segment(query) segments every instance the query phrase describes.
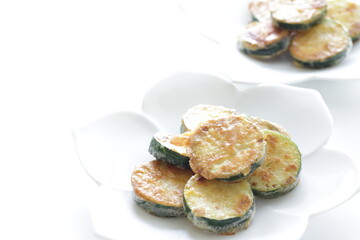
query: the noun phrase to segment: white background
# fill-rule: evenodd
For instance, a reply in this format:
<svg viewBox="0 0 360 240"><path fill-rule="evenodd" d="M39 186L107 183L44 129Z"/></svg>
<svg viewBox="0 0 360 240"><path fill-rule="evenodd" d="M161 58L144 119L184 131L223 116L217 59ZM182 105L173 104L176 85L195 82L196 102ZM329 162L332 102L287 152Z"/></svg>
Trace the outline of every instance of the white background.
<svg viewBox="0 0 360 240"><path fill-rule="evenodd" d="M97 239L92 233L87 204L95 185L82 169L75 152L71 130L109 113L124 109L139 109L145 91L153 84L173 72L183 70L218 72L219 61L218 52L214 45L190 26L175 3L170 0L134 0L130 1L112 0L62 0L34 1L6 0L0 2L0 182L0 239L85 239ZM359 195L346 204L330 212L316 216L310 220L310 227L302 239L359 239L360 233ZM354 145L339 146L343 150L353 150L352 154L357 155L354 148L360 128L348 129L342 123L354 124L360 121L360 116L342 115L341 108L348 115L347 107L332 101L331 109L334 114L335 134L339 139L347 137L343 130L349 131L349 137L353 139ZM327 95L326 100L331 102L331 91L336 92L336 85L328 89L326 85L303 84L304 87L317 87ZM332 140L328 144L339 145L344 141ZM360 91L360 85L355 84Z"/></svg>

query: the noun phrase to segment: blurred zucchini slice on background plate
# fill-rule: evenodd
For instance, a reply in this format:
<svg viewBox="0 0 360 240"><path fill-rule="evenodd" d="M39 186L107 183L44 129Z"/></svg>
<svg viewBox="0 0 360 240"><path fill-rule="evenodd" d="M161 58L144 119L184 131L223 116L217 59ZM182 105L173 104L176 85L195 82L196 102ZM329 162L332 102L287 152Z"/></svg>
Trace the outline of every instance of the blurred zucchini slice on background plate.
<svg viewBox="0 0 360 240"><path fill-rule="evenodd" d="M227 116L231 115L235 115L237 114L235 110L221 106L213 105L199 104L187 110L185 114L183 116L181 122L181 132L191 131L195 130L198 125L202 122L206 121L210 119Z"/></svg>
<svg viewBox="0 0 360 240"><path fill-rule="evenodd" d="M253 21L261 21L259 22L267 21L265 22L271 21L271 15L269 7L269 1L271 0L251 0L248 5L248 8L251 15Z"/></svg>
<svg viewBox="0 0 360 240"><path fill-rule="evenodd" d="M271 0L269 6L272 18L274 24L280 28L284 29L293 30L299 30L308 29L315 25L319 23L326 14L327 8L327 4L326 0Z"/></svg>
<svg viewBox="0 0 360 240"><path fill-rule="evenodd" d="M231 183L214 180L207 180L196 174L187 182L184 191L184 205L187 216L193 223L198 228L218 234L230 235L248 227L255 214L255 206L254 197L249 183L245 180Z"/></svg>
<svg viewBox="0 0 360 240"><path fill-rule="evenodd" d="M275 26L270 22L255 22L257 21L249 23L244 30L238 37L238 47L240 51L252 57L265 59L274 57L286 51L287 50L291 39L290 34L288 30L281 29Z"/></svg>
<svg viewBox="0 0 360 240"><path fill-rule="evenodd" d="M245 117L237 115L220 118L211 119L200 124L190 137L190 141L188 149L188 154L190 158L190 166L194 172L199 174L207 179L215 179L225 181L236 181L246 177L256 169L262 162L265 156L266 144L262 131L254 124Z"/></svg>
<svg viewBox="0 0 360 240"><path fill-rule="evenodd" d="M299 175L301 168L301 154L297 146L289 137L277 132L269 130L264 130L265 138L267 145L266 156L262 165L258 168L247 178L253 190L255 196L266 198L273 198L284 194L295 188L300 179Z"/></svg>
<svg viewBox="0 0 360 240"><path fill-rule="evenodd" d="M173 135L168 133L162 132L157 132L153 137L150 143L149 151L155 158L166 162L179 167L184 168L190 168L189 163L189 157L187 156L186 149L189 140L188 133L181 134L177 135Z"/></svg>
<svg viewBox="0 0 360 240"><path fill-rule="evenodd" d="M328 0L328 4L327 17L331 18L340 22L348 29L350 36L354 42L360 38L360 5L357 3L353 1L347 0Z"/></svg>
<svg viewBox="0 0 360 240"><path fill-rule="evenodd" d="M352 47L352 41L347 31L343 25L336 21L329 19L324 19L321 23L308 30L298 32L294 37L290 45L289 50L296 66L308 68L323 68L335 65L344 59L348 54Z"/></svg>
<svg viewBox="0 0 360 240"><path fill-rule="evenodd" d="M150 214L162 217L172 217L185 216L184 208L182 200L183 196L183 190L186 183L194 173L189 169L182 169L158 160L153 160L153 161L143 164L134 169L131 178L131 182L134 192L136 203Z"/></svg>

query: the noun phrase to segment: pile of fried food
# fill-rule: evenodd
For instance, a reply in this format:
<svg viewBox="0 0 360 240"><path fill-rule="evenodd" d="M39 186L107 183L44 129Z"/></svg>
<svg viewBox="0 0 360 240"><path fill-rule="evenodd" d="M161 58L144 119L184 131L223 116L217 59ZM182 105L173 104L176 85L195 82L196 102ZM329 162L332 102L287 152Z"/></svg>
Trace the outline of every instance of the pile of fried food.
<svg viewBox="0 0 360 240"><path fill-rule="evenodd" d="M250 0L248 7L252 20L249 24L245 26L237 41L239 50L249 56L262 59L270 59L283 53L288 52L293 60L294 65L298 67L319 69L329 67L339 63L350 53L353 45L360 37L360 7L359 3L348 0Z"/></svg>
<svg viewBox="0 0 360 240"><path fill-rule="evenodd" d="M180 134L171 134L163 132L156 133L150 142L149 152L157 159L138 166L133 170L131 178L136 203L150 214L162 217L175 217L186 216L198 228L217 234L226 235L233 234L248 227L255 215L255 197L266 198L273 198L281 196L293 190L299 182L301 167L301 153L284 128L279 125L257 117L240 114L235 110L221 106L200 104L188 109L181 119Z"/></svg>

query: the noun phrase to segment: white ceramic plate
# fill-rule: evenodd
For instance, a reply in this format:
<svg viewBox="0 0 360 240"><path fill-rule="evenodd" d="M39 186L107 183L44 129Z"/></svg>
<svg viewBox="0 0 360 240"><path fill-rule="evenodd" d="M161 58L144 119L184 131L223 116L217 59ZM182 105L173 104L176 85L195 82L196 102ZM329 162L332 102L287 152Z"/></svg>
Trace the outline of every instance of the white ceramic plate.
<svg viewBox="0 0 360 240"><path fill-rule="evenodd" d="M355 43L350 53L344 61L337 65L326 69L301 69L294 66L291 61L291 57L287 54L281 56L270 60L258 60L249 57L238 51L236 44L236 40L241 30L251 19L250 15L247 8L249 0L178 0L179 5L190 22L205 36L219 45L221 53L219 63L221 65L225 75L230 79L236 82L247 83L291 83L303 81L312 78L317 78L339 80L360 78L360 75L357 67L359 63L360 49L359 42Z"/></svg>
<svg viewBox="0 0 360 240"><path fill-rule="evenodd" d="M89 208L94 230L97 235L110 239L121 239L125 236L145 237L149 239L218 239L218 236L201 231L193 226L186 218L165 219L149 215L135 204L132 198L132 189L130 183L130 176L133 169L138 164L154 159L148 152L148 146L152 136L156 131L165 130L175 133L179 132L181 115L190 107L200 103L223 105L251 115L258 116L283 125L290 133L303 154L303 166L300 184L291 192L280 198L269 200L256 199L257 212L251 226L246 230L225 238L230 239L242 238L247 240L264 239L299 239L307 227L308 219L311 215L328 210L344 202L352 197L359 187L359 169L351 158L336 150L323 147L331 134L332 120L328 109L318 91L282 85L261 85L240 91L230 82L216 76L196 73L177 73L158 83L149 90L144 97L142 111L113 113L86 126L76 129L73 133L79 157L86 171L100 186L92 197Z"/></svg>

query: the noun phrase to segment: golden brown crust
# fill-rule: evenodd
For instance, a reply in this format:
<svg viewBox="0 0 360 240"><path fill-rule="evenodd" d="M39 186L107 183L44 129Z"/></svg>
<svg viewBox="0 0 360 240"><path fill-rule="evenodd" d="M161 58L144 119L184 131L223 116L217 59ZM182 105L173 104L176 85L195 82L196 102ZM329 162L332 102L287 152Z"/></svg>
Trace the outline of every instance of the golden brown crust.
<svg viewBox="0 0 360 240"><path fill-rule="evenodd" d="M199 174L207 179L224 178L228 178L240 174L246 175L250 173L252 165L264 156L266 145L263 134L258 127L242 116L230 116L222 118L214 119L204 122L198 127L190 137L190 142L188 150L188 155L190 158L190 165L194 172Z"/></svg>
<svg viewBox="0 0 360 240"><path fill-rule="evenodd" d="M169 142L174 145L177 146L183 147L187 147L189 144L189 136L193 133L191 132L184 132L186 133L179 134L172 137Z"/></svg>
<svg viewBox="0 0 360 240"><path fill-rule="evenodd" d="M168 206L181 207L182 205L183 188L188 180L193 174L192 170L178 168L169 164L163 162L159 160L153 160L153 161L143 164L134 169L131 178L131 183L135 193L137 195L144 200L159 204Z"/></svg>
<svg viewBox="0 0 360 240"><path fill-rule="evenodd" d="M319 24L308 30L302 31L297 33L293 39L290 45L289 50L292 56L296 59L302 61L320 61L325 60L338 54L342 52L347 49L351 41L347 33L341 24L332 20L326 19Z"/></svg>
<svg viewBox="0 0 360 240"><path fill-rule="evenodd" d="M271 21L271 15L269 7L269 4L270 0L251 0L249 3L248 8L252 16L258 21Z"/></svg>
<svg viewBox="0 0 360 240"><path fill-rule="evenodd" d="M204 217L212 219L227 219L235 217L240 217L246 214L254 203L254 199L251 188L248 182L245 180L233 183L227 183L214 180L207 180L196 173L187 183L184 190L184 194L186 201L194 215L198 217Z"/></svg>
<svg viewBox="0 0 360 240"><path fill-rule="evenodd" d="M257 50L265 48L280 41L289 35L289 31L281 29L275 26L270 22L251 22L246 26L244 31L239 37L239 43L241 43L242 47L251 50Z"/></svg>
<svg viewBox="0 0 360 240"><path fill-rule="evenodd" d="M186 154L186 149L189 144L189 135L191 135L191 132L186 132L181 134L175 135L169 133L161 132L157 132L154 136L154 138L164 146L171 150L175 151L176 152L185 156Z"/></svg>
<svg viewBox="0 0 360 240"><path fill-rule="evenodd" d="M327 16L332 19L336 20L342 23L348 30L351 37L354 38L358 37L360 34L360 5L354 2L346 0L328 0Z"/></svg>
<svg viewBox="0 0 360 240"><path fill-rule="evenodd" d="M272 16L272 18L278 21L293 24L305 24L311 22L315 18L321 15L326 9L327 4L326 0L296 0L298 1L290 0L272 0L269 5Z"/></svg>
<svg viewBox="0 0 360 240"><path fill-rule="evenodd" d="M278 124L268 121L258 117L248 116L249 120L253 122L255 124L262 130L268 129L269 130L276 131L285 135L289 137L290 137L290 135L283 127Z"/></svg>
<svg viewBox="0 0 360 240"><path fill-rule="evenodd" d="M284 135L277 133L273 131L266 130L265 138L267 143L266 157L264 161L261 166L254 171L247 179L254 189L262 191L269 191L274 189L283 188L292 184L297 180L297 176L300 170L301 164L301 157L298 150L296 145L292 143L290 139Z"/></svg>
<svg viewBox="0 0 360 240"><path fill-rule="evenodd" d="M201 122L206 121L210 119L227 116L230 115L235 115L237 111L222 106L199 104L187 110L187 111L183 116L181 121L184 132L187 131L193 131Z"/></svg>

